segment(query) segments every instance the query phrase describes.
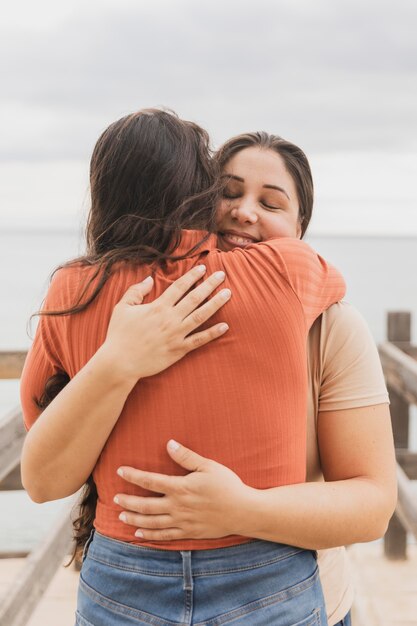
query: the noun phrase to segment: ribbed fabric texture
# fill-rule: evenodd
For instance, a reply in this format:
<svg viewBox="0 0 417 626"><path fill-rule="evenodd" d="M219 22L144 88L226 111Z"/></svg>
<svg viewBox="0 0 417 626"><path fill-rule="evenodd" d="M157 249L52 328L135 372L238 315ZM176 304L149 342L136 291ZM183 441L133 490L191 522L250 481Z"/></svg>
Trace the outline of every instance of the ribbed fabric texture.
<svg viewBox="0 0 417 626"><path fill-rule="evenodd" d="M217 548L247 541L244 537L233 536L212 540L193 540L169 542L144 542L134 537L134 529L118 520L120 509L112 501L117 492L141 495L152 495L116 476L116 470L121 464L168 474L186 474L167 456L166 443L171 437L202 455L218 461L232 469L250 486L262 489L305 481L306 468L306 426L307 384L306 343L308 331L315 318L330 305L343 297L345 290L343 278L305 243L289 238L272 240L227 252L217 250L214 234L193 255L182 261L170 262L166 270L154 272L155 286L148 298L152 300L192 266L205 263L208 275L219 269L227 271L225 285L232 289L232 298L204 327L225 320L231 328L226 335L196 351L158 375L140 380L131 393L95 467L94 476L99 496L95 526L102 534L116 539L159 548L181 550ZM42 317L22 375L21 398L26 428L30 428L39 413L32 399L41 395L46 381L56 371L63 370L73 377L95 353L104 340L112 309L129 286L139 282L152 272L148 266L129 267L122 264L107 282L97 299L83 313L54 317ZM70 306L93 271L92 267L75 267L60 270L52 280L44 308L55 310ZM184 231L178 254L185 253L204 237L201 231Z"/></svg>

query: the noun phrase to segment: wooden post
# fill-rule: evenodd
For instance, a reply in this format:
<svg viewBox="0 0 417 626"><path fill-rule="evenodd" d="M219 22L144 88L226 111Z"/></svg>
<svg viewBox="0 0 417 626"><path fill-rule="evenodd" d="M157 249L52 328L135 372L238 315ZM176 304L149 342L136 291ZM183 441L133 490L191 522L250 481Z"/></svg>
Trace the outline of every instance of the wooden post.
<svg viewBox="0 0 417 626"><path fill-rule="evenodd" d="M23 367L27 352L23 351L0 351L0 379L19 379L21 375Z"/></svg>
<svg viewBox="0 0 417 626"><path fill-rule="evenodd" d="M0 483L0 491L15 490L22 490L23 486L21 481L21 477L20 464L13 469Z"/></svg>
<svg viewBox="0 0 417 626"><path fill-rule="evenodd" d="M408 449L409 443L409 403L399 394L388 385L394 440L396 449ZM384 538L384 552L386 557L392 560L406 559L407 538L407 534L396 514L394 514L391 520L386 534ZM405 349L409 348L411 340L411 314L408 312L389 312L387 320L387 339L400 348Z"/></svg>

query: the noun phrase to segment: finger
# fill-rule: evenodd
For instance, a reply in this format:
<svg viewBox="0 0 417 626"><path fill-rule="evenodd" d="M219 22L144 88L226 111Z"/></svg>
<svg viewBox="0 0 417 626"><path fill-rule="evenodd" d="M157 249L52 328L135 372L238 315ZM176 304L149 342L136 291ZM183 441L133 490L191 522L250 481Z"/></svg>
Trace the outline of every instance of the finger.
<svg viewBox="0 0 417 626"><path fill-rule="evenodd" d="M169 513L170 509L169 500L165 497L145 497L122 494L117 494L114 498L114 502L126 510L144 515L153 515Z"/></svg>
<svg viewBox="0 0 417 626"><path fill-rule="evenodd" d="M123 303L131 305L137 305L142 303L144 296L148 294L152 290L153 284L153 279L150 275L140 283L133 285L128 289L118 303Z"/></svg>
<svg viewBox="0 0 417 626"><path fill-rule="evenodd" d="M193 472L196 471L203 471L211 461L210 460L183 446L171 438L167 445L167 450L172 459L178 464L188 470Z"/></svg>
<svg viewBox="0 0 417 626"><path fill-rule="evenodd" d="M175 489L176 482L182 477L172 476L139 470L131 467L122 466L116 471L122 478L129 482L137 485L149 491L164 494L172 493Z"/></svg>
<svg viewBox="0 0 417 626"><path fill-rule="evenodd" d="M135 531L135 536L151 541L171 541L180 539L187 538L191 538L188 533L186 537L186 533L182 529L173 527L161 530L153 530L138 528L136 532Z"/></svg>
<svg viewBox="0 0 417 626"><path fill-rule="evenodd" d="M207 302L191 313L188 316L184 321L182 327L184 331L187 335L200 326L218 311L231 297L231 293L230 289L223 289Z"/></svg>
<svg viewBox="0 0 417 626"><path fill-rule="evenodd" d="M225 280L225 273L222 271L218 271L213 274L200 285L195 288L182 299L175 307L177 313L184 319L212 294L212 292Z"/></svg>
<svg viewBox="0 0 417 626"><path fill-rule="evenodd" d="M220 323L210 328L205 330L198 333L195 333L190 336L185 338L182 343L182 350L184 351L184 355L191 351L201 347L206 344L218 338L224 334L229 330L229 326L225 323Z"/></svg>
<svg viewBox="0 0 417 626"><path fill-rule="evenodd" d="M173 521L172 517L169 515L163 515L149 516L137 514L128 511L124 511L119 515L119 519L125 524L151 530L155 529L159 530L172 527Z"/></svg>
<svg viewBox="0 0 417 626"><path fill-rule="evenodd" d="M204 265L200 265L195 267L178 279L169 287L165 291L158 299L167 305L175 305L187 292L204 274L206 272L206 268Z"/></svg>

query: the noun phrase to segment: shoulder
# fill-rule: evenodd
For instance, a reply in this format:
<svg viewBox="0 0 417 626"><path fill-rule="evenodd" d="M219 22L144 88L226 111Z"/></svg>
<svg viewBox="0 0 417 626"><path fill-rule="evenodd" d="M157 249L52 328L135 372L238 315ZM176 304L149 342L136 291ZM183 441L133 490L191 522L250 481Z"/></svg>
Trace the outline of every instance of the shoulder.
<svg viewBox="0 0 417 626"><path fill-rule="evenodd" d="M370 335L370 330L363 316L353 305L343 299L329 307L322 315L322 332L329 334L348 333L354 330L360 330Z"/></svg>
<svg viewBox="0 0 417 626"><path fill-rule="evenodd" d="M286 260L296 264L304 265L310 258L317 259L318 255L308 244L303 241L296 238L282 237L281 238L271 239L248 246L244 251L250 254L257 254L269 256L273 258L277 256L277 255Z"/></svg>
<svg viewBox="0 0 417 626"><path fill-rule="evenodd" d="M355 307L344 301L340 301L327 308L313 325L309 334L309 350L312 358L321 361L322 367L333 359L344 360L349 360L352 350L360 352L367 346L375 347L374 341L366 322L363 317Z"/></svg>
<svg viewBox="0 0 417 626"><path fill-rule="evenodd" d="M346 302L338 302L327 309L314 324L309 334L309 360L311 368L319 382L319 398L320 410L333 410L353 408L387 402L388 398L376 344L365 320L355 307Z"/></svg>
<svg viewBox="0 0 417 626"><path fill-rule="evenodd" d="M313 280L315 275L322 276L326 271L327 266L325 262L308 244L295 238L283 237L250 244L244 248L236 248L230 251L221 253L223 257L223 262L225 266L229 265L235 267L250 268L255 272L270 273L271 277L279 275L291 283L298 280L304 281Z"/></svg>
<svg viewBox="0 0 417 626"><path fill-rule="evenodd" d="M339 356L343 358L342 352L348 348L355 349L362 352L365 347L370 346L376 350L375 343L367 323L361 313L352 305L345 301L341 301L329 307L322 315L320 327L321 343L325 347L329 358Z"/></svg>
<svg viewBox="0 0 417 626"><path fill-rule="evenodd" d="M317 257L317 253L306 243L296 238L286 237L280 237L259 242L255 242L243 248L237 247L230 251L220 253L228 257L235 257L243 259L253 257L263 257L293 259L297 262L300 258L302 263L302 258Z"/></svg>
<svg viewBox="0 0 417 626"><path fill-rule="evenodd" d="M59 268L53 273L44 303L43 309L51 311L73 307L80 296L84 288L92 279L93 281L98 269L94 266L84 264L77 262Z"/></svg>

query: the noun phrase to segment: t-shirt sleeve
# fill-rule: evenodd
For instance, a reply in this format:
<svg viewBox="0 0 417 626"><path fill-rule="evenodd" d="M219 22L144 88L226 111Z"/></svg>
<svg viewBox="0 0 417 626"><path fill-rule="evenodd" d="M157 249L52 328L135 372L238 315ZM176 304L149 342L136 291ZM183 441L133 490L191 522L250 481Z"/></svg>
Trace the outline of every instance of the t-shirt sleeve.
<svg viewBox="0 0 417 626"><path fill-rule="evenodd" d="M321 362L322 374L318 402L318 411L332 411L370 406L390 402L376 345L365 321L358 311L348 303L338 303L323 314L321 332Z"/></svg>
<svg viewBox="0 0 417 626"><path fill-rule="evenodd" d="M28 431L42 411L37 404L44 392L47 381L54 375L65 371L63 364L61 342L62 333L60 327L64 318L60 316L45 316L41 315L36 331L34 340L26 358L20 382L20 398L25 427ZM62 302L63 272L59 271L54 277L45 300L43 310L54 310L62 308Z"/></svg>
<svg viewBox="0 0 417 626"><path fill-rule="evenodd" d="M334 267L328 263L307 244L300 240L287 238L269 240L255 245L268 246L270 253L277 268L289 283L301 304L304 314L308 329L320 314L330 306L343 298L346 291L346 284L340 272Z"/></svg>

